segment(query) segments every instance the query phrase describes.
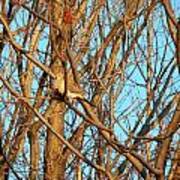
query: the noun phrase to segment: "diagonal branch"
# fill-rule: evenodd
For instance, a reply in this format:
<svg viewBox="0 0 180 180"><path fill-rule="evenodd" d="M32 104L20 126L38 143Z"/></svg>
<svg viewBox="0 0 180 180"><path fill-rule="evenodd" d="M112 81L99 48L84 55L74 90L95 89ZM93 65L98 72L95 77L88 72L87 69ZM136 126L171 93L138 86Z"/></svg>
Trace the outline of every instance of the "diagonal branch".
<svg viewBox="0 0 180 180"><path fill-rule="evenodd" d="M26 107L27 107L34 112L34 113L39 119L51 132L53 134L63 143L77 156L85 162L90 165L94 168L101 172L105 174L110 178L108 179L112 179L110 173L108 172L102 167L96 164L95 164L89 160L81 153L76 149L66 140L58 133L57 133L44 117L39 113L37 109L33 108L29 102L23 97L19 95L3 77L0 73L0 79L3 83L5 86L15 98L26 105Z"/></svg>
<svg viewBox="0 0 180 180"><path fill-rule="evenodd" d="M0 20L4 26L6 30L10 41L12 45L15 49L19 51L27 57L27 59L28 59L34 64L40 68L42 70L47 73L50 77L55 78L55 76L48 67L47 67L39 61L35 59L34 58L32 55L25 50L18 44L15 42L11 33L11 31L4 17L0 14Z"/></svg>

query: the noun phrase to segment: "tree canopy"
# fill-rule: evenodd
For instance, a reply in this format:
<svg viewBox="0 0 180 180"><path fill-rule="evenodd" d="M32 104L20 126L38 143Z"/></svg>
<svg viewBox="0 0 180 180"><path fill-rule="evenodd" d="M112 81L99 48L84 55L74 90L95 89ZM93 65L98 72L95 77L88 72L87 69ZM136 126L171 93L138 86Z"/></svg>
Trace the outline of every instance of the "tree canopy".
<svg viewBox="0 0 180 180"><path fill-rule="evenodd" d="M9 179L42 179L49 180L78 179L108 179L112 180L127 179L153 179L162 180L167 179L172 180L180 178L180 168L179 164L180 154L179 141L180 105L180 81L179 77L180 69L180 21L178 12L180 1L171 0L49 0L0 0L0 7L0 176L2 180Z"/></svg>

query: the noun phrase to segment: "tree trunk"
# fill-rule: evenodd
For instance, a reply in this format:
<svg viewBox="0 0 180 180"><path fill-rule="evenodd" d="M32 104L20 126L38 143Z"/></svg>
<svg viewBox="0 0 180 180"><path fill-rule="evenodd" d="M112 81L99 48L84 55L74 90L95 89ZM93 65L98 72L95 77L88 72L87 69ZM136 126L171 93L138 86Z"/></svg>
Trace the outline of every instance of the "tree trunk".
<svg viewBox="0 0 180 180"><path fill-rule="evenodd" d="M63 143L61 143L48 129L47 131L46 151L45 156L45 179L48 180L59 180L64 179L65 166L66 164L62 154L63 147ZM52 62L51 66L51 70L55 75L57 77L63 73L63 68L61 62L61 58L60 60L58 56L57 58L56 52L62 52L65 47L65 41L60 35L61 32L52 26L50 30L51 31L50 35L52 46L51 62ZM50 113L49 112L48 120L49 122L56 132L63 136L64 134L64 121L65 103L60 100L53 99L50 103L49 109ZM58 0L59 1L53 1L48 4L49 8L49 18L52 22L60 27L62 26L62 18L63 12L62 1Z"/></svg>

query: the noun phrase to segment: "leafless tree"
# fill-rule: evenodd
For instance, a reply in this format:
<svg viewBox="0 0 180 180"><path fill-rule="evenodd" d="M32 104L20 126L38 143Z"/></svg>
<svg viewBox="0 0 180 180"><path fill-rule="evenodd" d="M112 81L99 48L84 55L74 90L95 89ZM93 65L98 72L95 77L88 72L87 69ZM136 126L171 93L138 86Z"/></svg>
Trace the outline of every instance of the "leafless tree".
<svg viewBox="0 0 180 180"><path fill-rule="evenodd" d="M0 0L0 116L0 179L28 179L32 180L39 179L51 180L72 179L108 179L112 180L127 179L140 179L175 180L180 178L180 150L179 146L180 98L179 90L180 83L178 78L180 66L180 27L178 19L178 1L170 0L51 0Z"/></svg>

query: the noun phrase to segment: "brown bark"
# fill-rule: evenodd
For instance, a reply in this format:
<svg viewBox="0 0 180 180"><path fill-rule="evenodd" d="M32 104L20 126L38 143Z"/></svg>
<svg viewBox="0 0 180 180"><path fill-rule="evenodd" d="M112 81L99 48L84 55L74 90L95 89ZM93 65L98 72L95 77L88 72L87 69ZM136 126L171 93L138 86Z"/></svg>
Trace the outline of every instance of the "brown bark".
<svg viewBox="0 0 180 180"><path fill-rule="evenodd" d="M59 180L64 179L64 174L66 162L64 159L62 152L63 150L63 143L59 141L57 137L55 137L48 129L47 132L46 148L45 161L45 179L48 180L54 179L55 180ZM66 26L62 31L61 33L65 33L65 36L61 37L59 34L60 33L59 31L52 28L50 29L51 33L52 53L51 59L52 63L51 69L52 73L54 73L55 77L62 76L63 71L62 70L62 64L57 62L62 60L58 58L56 54L58 52L64 52L64 48L66 48L66 43L67 43L64 38L69 35L68 34L68 30ZM48 119L49 123L56 132L63 136L64 134L64 120L65 104L59 100L51 100L49 107L49 111L50 111ZM53 1L49 2L49 19L54 23L61 27L62 23L63 15L63 9L61 5L64 1Z"/></svg>
<svg viewBox="0 0 180 180"><path fill-rule="evenodd" d="M162 143L159 150L157 157L156 164L156 168L157 168L161 170L165 171L165 166L168 154L169 154L169 150L171 143L173 135L176 131L178 127L178 125L180 121L180 110L179 112L180 106L180 96L178 95L176 95L176 102L177 104L175 112L171 122L167 128L166 129L166 134L168 137L163 141L162 142ZM162 180L164 179L164 174L161 174L161 175L157 177L157 179Z"/></svg>
<svg viewBox="0 0 180 180"><path fill-rule="evenodd" d="M45 178L46 180L57 179L59 180L64 179L65 162L63 158L62 149L63 149L63 145L48 129L47 134L46 148L45 163ZM62 135L63 135L64 129L64 123L63 121L64 115L62 111L62 109L64 109L64 103L54 102L51 104L52 112L49 118L49 122L53 128L57 132ZM62 112L62 114L59 113Z"/></svg>
<svg viewBox="0 0 180 180"><path fill-rule="evenodd" d="M0 180L20 176L24 179L39 179L56 180L71 179L75 177L79 180L84 179L130 179L134 177L148 179L156 178L160 180L165 179L166 172L170 168L169 179L177 179L179 175L179 146L176 139L179 120L179 94L175 60L179 65L179 25L175 18L176 14L169 0L158 1L154 0L146 2L142 0L106 0L95 0L91 1L81 0L44 0L32 1L14 0L10 1L1 0L0 7L1 11L0 16L0 56L0 116L0 147Z"/></svg>
<svg viewBox="0 0 180 180"><path fill-rule="evenodd" d="M178 145L180 145L178 142L175 153L174 154L172 165L169 175L168 180L175 180L180 178L180 146Z"/></svg>
<svg viewBox="0 0 180 180"><path fill-rule="evenodd" d="M30 147L30 154L31 152L30 157L31 157L30 162L30 174L29 176L30 180L36 180L38 178L39 172L39 167L40 151L39 140L38 135L39 137L38 131L38 127L39 129L38 123L37 126L33 126L33 129L31 129L28 135L29 135Z"/></svg>

